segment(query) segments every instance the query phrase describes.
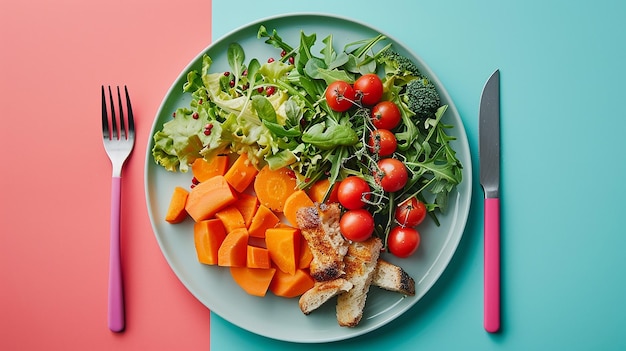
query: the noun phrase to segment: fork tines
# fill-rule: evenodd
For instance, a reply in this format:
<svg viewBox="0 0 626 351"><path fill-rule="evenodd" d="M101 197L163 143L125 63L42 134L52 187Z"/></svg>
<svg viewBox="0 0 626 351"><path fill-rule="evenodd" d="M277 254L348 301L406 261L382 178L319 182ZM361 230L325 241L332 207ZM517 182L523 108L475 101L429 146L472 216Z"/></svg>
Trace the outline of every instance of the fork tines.
<svg viewBox="0 0 626 351"><path fill-rule="evenodd" d="M102 84L102 123L103 137L106 139L124 139L133 138L135 133L134 121L130 98L126 86L124 86L126 105L126 113L128 117L128 127L126 124L124 116L124 112L120 90L119 86L117 86L117 103L119 114L119 130L118 127L118 119L116 115L116 109L113 96L111 89L111 86L108 86L108 91L111 120L109 123L109 116L107 106L107 102L105 90L105 86Z"/></svg>

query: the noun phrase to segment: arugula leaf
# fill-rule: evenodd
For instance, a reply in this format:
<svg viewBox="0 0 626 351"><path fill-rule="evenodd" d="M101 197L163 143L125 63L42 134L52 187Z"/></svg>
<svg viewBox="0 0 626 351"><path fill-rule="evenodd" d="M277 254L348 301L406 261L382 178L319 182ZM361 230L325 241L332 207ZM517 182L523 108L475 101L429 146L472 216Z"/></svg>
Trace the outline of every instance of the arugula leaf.
<svg viewBox="0 0 626 351"><path fill-rule="evenodd" d="M271 35L267 30L265 26L261 25L257 33L257 39L265 38L269 38L264 42L278 48L285 50L287 52L292 52L293 48L283 41L281 37L277 33L276 29L273 29Z"/></svg>
<svg viewBox="0 0 626 351"><path fill-rule="evenodd" d="M322 78L319 73L320 70L326 69L326 65L323 60L319 58L313 57L307 61L304 67L304 73L309 77L315 79L322 79Z"/></svg>
<svg viewBox="0 0 626 351"><path fill-rule="evenodd" d="M316 40L316 34L312 34L308 36L302 31L300 37L300 45L297 50L297 53L294 60L294 64L296 65L296 69L301 73L304 73L304 68L307 62L315 56L311 52L311 47L315 44Z"/></svg>
<svg viewBox="0 0 626 351"><path fill-rule="evenodd" d="M384 35L379 35L373 38L362 40L347 44L344 48L344 51L348 57L348 59L344 65L344 69L353 73L357 73L362 75L370 73L375 73L377 68L377 64L375 59L376 55L368 55L378 43L386 38ZM392 45L388 44L379 51L380 52L386 50ZM349 50L353 47L356 47L351 51Z"/></svg>
<svg viewBox="0 0 626 351"><path fill-rule="evenodd" d="M336 53L333 47L332 42L332 38L333 38L332 34L326 37L321 41L325 44L323 48L320 53L324 54L323 55L324 61L326 67L330 66L331 62L333 62L336 56Z"/></svg>
<svg viewBox="0 0 626 351"><path fill-rule="evenodd" d="M429 121L428 132L421 141L414 143L412 148L405 153L405 164L413 174L411 179L402 194L402 198L408 198L422 193L424 189L428 189L435 197L430 204L430 210L437 208L445 213L449 192L462 181L462 167L449 143L449 142L456 139L446 134L445 130L452 127L440 122L447 108L446 104L437 110L435 117Z"/></svg>
<svg viewBox="0 0 626 351"><path fill-rule="evenodd" d="M417 127L413 121L411 117L415 114L407 108L406 104L400 99L396 98L392 100L400 107L402 124L399 128L399 131L395 134L397 142L397 149L404 152L410 149L419 135L419 131Z"/></svg>
<svg viewBox="0 0 626 351"><path fill-rule="evenodd" d="M329 35L322 41L325 45L324 46L320 53L323 54L324 61L326 68L330 70L334 69L339 68L345 64L349 58L347 54L343 51L338 53L335 50L333 46L333 36Z"/></svg>
<svg viewBox="0 0 626 351"><path fill-rule="evenodd" d="M355 80L353 76L348 74L345 70L339 69L328 69L322 60L317 58L312 58L306 63L305 68L305 74L314 79L320 79L324 80L327 85L333 82L338 80L342 80L353 84Z"/></svg>
<svg viewBox="0 0 626 351"><path fill-rule="evenodd" d="M373 38L364 39L349 43L344 46L344 51L352 54L357 57L361 57L372 50L375 46L377 44L381 41L386 39L385 35L380 34ZM352 51L349 49L354 48Z"/></svg>

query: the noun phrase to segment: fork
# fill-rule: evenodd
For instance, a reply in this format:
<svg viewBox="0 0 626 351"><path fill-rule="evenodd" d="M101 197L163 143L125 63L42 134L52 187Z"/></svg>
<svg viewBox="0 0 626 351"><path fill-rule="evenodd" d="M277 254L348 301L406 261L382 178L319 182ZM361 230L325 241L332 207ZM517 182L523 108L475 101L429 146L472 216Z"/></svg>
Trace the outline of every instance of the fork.
<svg viewBox="0 0 626 351"><path fill-rule="evenodd" d="M110 121L107 109L107 102L104 84L102 90L102 128L104 148L111 161L112 167L111 208L110 235L109 280L108 295L108 325L110 330L114 332L122 332L125 327L125 318L123 288L121 265L120 242L121 174L124 163L133 149L135 138L135 131L133 114L127 88L124 86L128 123L127 127L124 118L124 113L119 85L117 89L117 98L119 113L119 125L117 119L114 100L110 85L108 89L108 93L110 105Z"/></svg>

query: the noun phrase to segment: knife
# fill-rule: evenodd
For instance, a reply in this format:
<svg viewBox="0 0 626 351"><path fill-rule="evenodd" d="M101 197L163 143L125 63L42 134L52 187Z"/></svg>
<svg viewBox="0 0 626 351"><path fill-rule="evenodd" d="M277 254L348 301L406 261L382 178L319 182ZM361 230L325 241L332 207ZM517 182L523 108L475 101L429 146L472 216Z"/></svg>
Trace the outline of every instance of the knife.
<svg viewBox="0 0 626 351"><path fill-rule="evenodd" d="M500 329L500 203L499 185L500 179L500 73L497 69L486 82L481 96L479 112L479 149L480 171L480 182L483 188L485 196L484 203L484 327L487 332L494 333Z"/></svg>

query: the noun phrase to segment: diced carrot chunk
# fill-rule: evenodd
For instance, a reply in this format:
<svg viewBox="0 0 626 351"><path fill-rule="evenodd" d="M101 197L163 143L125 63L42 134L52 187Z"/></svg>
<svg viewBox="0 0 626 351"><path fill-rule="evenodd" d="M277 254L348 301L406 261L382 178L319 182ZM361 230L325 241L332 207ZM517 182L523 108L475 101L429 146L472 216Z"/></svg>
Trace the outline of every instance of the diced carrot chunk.
<svg viewBox="0 0 626 351"><path fill-rule="evenodd" d="M228 168L229 161L229 157L226 155L217 155L208 160L208 161L203 158L199 158L195 160L192 164L191 168L193 176L200 182L205 181L217 175L221 175L223 176Z"/></svg>
<svg viewBox="0 0 626 351"><path fill-rule="evenodd" d="M243 153L237 158L233 164L228 170L224 176L227 182L236 190L240 193L244 192L248 187L254 180L259 171L255 167L249 160L247 154Z"/></svg>
<svg viewBox="0 0 626 351"><path fill-rule="evenodd" d="M199 262L210 265L218 265L218 251L226 236L226 232L221 221L218 219L210 219L194 223L194 242L198 259Z"/></svg>
<svg viewBox="0 0 626 351"><path fill-rule="evenodd" d="M220 266L241 267L246 266L248 239L248 231L244 228L238 228L227 234L218 251L218 265Z"/></svg>
<svg viewBox="0 0 626 351"><path fill-rule="evenodd" d="M247 250L247 267L252 268L271 268L271 261L270 257L269 252L266 248L256 247L257 246L248 245Z"/></svg>
<svg viewBox="0 0 626 351"><path fill-rule="evenodd" d="M189 214L195 221L199 221L212 218L218 211L232 204L237 200L237 196L223 176L215 176L197 185L190 191L185 208Z"/></svg>
<svg viewBox="0 0 626 351"><path fill-rule="evenodd" d="M219 211L214 216L221 220L225 228L227 233L229 233L234 230L240 228L245 228L245 222L243 217L239 210L233 205L231 205Z"/></svg>
<svg viewBox="0 0 626 351"><path fill-rule="evenodd" d="M269 286L276 271L275 268L264 269L244 267L230 267L230 271L231 275L237 284L249 294L252 295L262 297L266 295Z"/></svg>
<svg viewBox="0 0 626 351"><path fill-rule="evenodd" d="M246 227L249 227L253 217L255 214L259 205L258 197L245 193L240 193L238 200L233 205L238 208L244 219Z"/></svg>
<svg viewBox="0 0 626 351"><path fill-rule="evenodd" d="M272 260L281 271L290 274L295 274L300 255L300 247L301 235L299 230L295 228L271 228L266 230L266 243Z"/></svg>
<svg viewBox="0 0 626 351"><path fill-rule="evenodd" d="M313 287L315 282L313 278L305 271L301 269L297 269L294 274L289 274L278 269L275 274L270 284L269 288L275 295L288 298L291 298L299 296Z"/></svg>
<svg viewBox="0 0 626 351"><path fill-rule="evenodd" d="M265 237L265 232L268 228L272 228L280 223L280 219L270 209L263 205L260 205L257 210L248 229L250 236L254 237L263 238Z"/></svg>
<svg viewBox="0 0 626 351"><path fill-rule="evenodd" d="M181 187L175 187L169 205L165 218L166 221L173 224L182 222L187 216L187 212L185 209L185 207L189 193L187 190Z"/></svg>

